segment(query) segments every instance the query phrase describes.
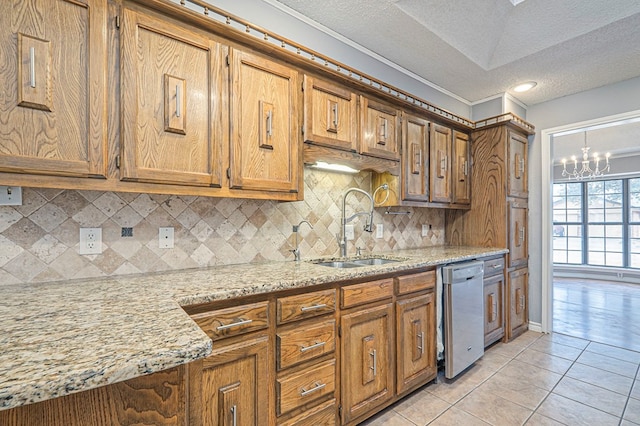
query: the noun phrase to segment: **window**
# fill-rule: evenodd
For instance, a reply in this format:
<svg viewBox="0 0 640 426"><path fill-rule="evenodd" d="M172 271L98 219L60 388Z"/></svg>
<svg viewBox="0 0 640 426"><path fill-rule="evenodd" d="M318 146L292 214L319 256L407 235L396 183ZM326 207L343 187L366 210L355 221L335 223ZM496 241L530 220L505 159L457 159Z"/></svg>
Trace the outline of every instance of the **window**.
<svg viewBox="0 0 640 426"><path fill-rule="evenodd" d="M582 236L583 232L582 220L583 196L581 183L560 183L554 184L553 193L553 219L554 223L553 232L553 258L555 263L582 264L583 252Z"/></svg>
<svg viewBox="0 0 640 426"><path fill-rule="evenodd" d="M635 178L633 179L629 179L629 199L628 206L629 240L628 244L629 256L629 267L636 268L640 268L640 178Z"/></svg>
<svg viewBox="0 0 640 426"><path fill-rule="evenodd" d="M640 268L640 178L580 182L567 182L553 184L553 263L566 264L584 264L600 266Z"/></svg>
<svg viewBox="0 0 640 426"><path fill-rule="evenodd" d="M587 264L594 265L624 267L623 237L623 180L610 180L608 181L596 181L587 183L588 216L588 251Z"/></svg>

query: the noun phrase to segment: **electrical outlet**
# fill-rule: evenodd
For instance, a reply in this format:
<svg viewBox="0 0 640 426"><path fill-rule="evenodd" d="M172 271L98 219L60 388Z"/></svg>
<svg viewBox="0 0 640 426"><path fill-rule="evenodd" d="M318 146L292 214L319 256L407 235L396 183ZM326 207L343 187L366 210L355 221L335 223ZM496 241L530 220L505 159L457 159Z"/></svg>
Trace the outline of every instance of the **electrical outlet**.
<svg viewBox="0 0 640 426"><path fill-rule="evenodd" d="M422 225L422 229L421 236L423 237L427 237L428 235L429 230L430 226L426 224L424 224Z"/></svg>
<svg viewBox="0 0 640 426"><path fill-rule="evenodd" d="M381 239L379 238L383 238L384 233L384 229L383 224L376 224L376 238Z"/></svg>
<svg viewBox="0 0 640 426"><path fill-rule="evenodd" d="M169 249L174 248L174 227L160 227L159 230L159 248L164 249Z"/></svg>
<svg viewBox="0 0 640 426"><path fill-rule="evenodd" d="M101 228L80 228L79 243L79 254L83 255L98 254L102 254L102 232Z"/></svg>
<svg viewBox="0 0 640 426"><path fill-rule="evenodd" d="M18 206L22 205L22 187L0 186L0 206Z"/></svg>
<svg viewBox="0 0 640 426"><path fill-rule="evenodd" d="M346 225L345 228L345 235L348 241L349 240L355 240L354 225Z"/></svg>

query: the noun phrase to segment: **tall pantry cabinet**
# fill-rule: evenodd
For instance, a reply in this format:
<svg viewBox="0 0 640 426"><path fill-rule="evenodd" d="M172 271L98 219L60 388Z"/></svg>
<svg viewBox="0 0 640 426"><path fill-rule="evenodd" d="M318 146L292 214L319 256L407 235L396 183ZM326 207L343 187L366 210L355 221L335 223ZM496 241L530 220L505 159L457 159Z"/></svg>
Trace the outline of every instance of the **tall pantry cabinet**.
<svg viewBox="0 0 640 426"><path fill-rule="evenodd" d="M472 156L474 163L472 170L472 208L468 211L449 211L446 215L448 239L448 243L488 247L508 248L509 252L506 257L504 300L505 324L505 340L510 340L528 329L528 231L527 150L528 144L527 135L533 133L533 127L514 116L509 114L494 119L494 124L483 126L472 133ZM484 304L495 310L495 301Z"/></svg>

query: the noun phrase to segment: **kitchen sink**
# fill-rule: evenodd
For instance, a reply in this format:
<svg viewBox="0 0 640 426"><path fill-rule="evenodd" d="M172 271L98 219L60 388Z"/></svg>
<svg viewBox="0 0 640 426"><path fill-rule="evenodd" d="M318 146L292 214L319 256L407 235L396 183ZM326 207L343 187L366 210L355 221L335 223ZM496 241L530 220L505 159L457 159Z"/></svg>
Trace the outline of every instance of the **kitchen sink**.
<svg viewBox="0 0 640 426"><path fill-rule="evenodd" d="M354 262L346 261L328 261L324 262L313 262L316 264L322 266L324 266L336 268L352 268L364 266L363 264L359 264Z"/></svg>
<svg viewBox="0 0 640 426"><path fill-rule="evenodd" d="M398 262L399 260L384 258L369 258L365 259L355 259L351 262L356 263L362 265L382 265L390 263Z"/></svg>
<svg viewBox="0 0 640 426"><path fill-rule="evenodd" d="M312 262L318 265L323 266L337 268L353 268L367 266L373 266L382 265L397 262L401 261L397 259L379 258L359 258L357 259L352 259L337 261L318 261Z"/></svg>

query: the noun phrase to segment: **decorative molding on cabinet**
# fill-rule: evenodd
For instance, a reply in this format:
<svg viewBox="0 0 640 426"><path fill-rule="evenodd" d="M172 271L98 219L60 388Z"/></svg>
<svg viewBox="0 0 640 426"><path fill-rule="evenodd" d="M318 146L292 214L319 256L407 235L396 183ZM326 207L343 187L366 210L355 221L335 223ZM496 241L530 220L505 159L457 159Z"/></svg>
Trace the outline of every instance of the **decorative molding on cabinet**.
<svg viewBox="0 0 640 426"><path fill-rule="evenodd" d="M457 123L470 129L474 129L474 122L430 103L427 101L348 66L316 51L272 32L260 26L256 25L216 7L208 1L202 0L136 0L141 3L158 6L163 3L167 6L174 6L174 10L178 7L182 6L185 12L197 14L192 8L187 7L186 2L202 9L201 13L213 22L224 25L231 31L244 36L249 35L254 41L264 45L268 45L271 49L276 48L307 63L362 86L366 86L387 97L391 97L410 105L432 113L453 123Z"/></svg>

